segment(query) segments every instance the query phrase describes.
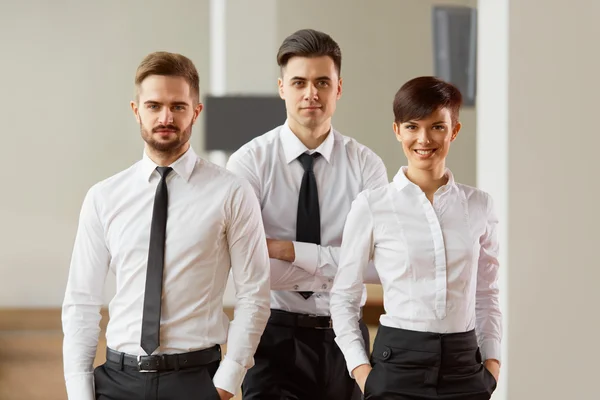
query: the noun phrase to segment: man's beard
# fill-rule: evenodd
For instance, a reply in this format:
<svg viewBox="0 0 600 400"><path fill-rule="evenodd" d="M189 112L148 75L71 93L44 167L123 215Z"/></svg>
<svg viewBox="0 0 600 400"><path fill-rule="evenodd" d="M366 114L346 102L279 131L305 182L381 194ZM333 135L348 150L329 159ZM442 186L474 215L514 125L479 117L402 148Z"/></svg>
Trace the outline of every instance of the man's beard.
<svg viewBox="0 0 600 400"><path fill-rule="evenodd" d="M145 128L143 123L140 118L140 131L143 139L151 149L157 152L165 154L176 154L190 139L193 125L193 121L182 131L176 126L171 124L167 125L159 125L153 128L150 132ZM173 130L174 137L167 141L158 141L153 138L153 134L162 129L166 129Z"/></svg>

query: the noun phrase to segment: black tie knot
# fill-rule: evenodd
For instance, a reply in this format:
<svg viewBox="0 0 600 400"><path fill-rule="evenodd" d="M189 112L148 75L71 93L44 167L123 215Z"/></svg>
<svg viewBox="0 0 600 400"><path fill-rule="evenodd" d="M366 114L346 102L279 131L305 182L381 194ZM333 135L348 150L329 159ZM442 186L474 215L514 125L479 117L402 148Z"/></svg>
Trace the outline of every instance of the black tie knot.
<svg viewBox="0 0 600 400"><path fill-rule="evenodd" d="M301 163L303 167L305 172L307 171L311 171L313 170L314 160L320 156L320 155L321 154L316 152L311 155L306 153L301 154L298 158L298 159Z"/></svg>
<svg viewBox="0 0 600 400"><path fill-rule="evenodd" d="M170 167L157 167L156 169L163 179L166 179L169 174L173 169Z"/></svg>

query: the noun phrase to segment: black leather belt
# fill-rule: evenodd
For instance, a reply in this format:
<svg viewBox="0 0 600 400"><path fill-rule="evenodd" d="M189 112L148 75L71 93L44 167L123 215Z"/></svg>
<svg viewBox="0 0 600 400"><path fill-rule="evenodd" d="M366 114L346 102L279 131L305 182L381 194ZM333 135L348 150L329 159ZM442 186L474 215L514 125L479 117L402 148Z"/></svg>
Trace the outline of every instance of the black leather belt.
<svg viewBox="0 0 600 400"><path fill-rule="evenodd" d="M328 316L322 316L306 314L295 313L272 309L268 323L275 325L279 325L302 328L325 329L332 329L332 319Z"/></svg>
<svg viewBox="0 0 600 400"><path fill-rule="evenodd" d="M219 345L215 345L214 347L202 350L185 353L144 356L136 356L115 351L107 347L106 358L108 362L118 364L119 368L126 367L131 367L136 369L141 372L154 372L176 370L201 366L209 364L221 360L221 349Z"/></svg>

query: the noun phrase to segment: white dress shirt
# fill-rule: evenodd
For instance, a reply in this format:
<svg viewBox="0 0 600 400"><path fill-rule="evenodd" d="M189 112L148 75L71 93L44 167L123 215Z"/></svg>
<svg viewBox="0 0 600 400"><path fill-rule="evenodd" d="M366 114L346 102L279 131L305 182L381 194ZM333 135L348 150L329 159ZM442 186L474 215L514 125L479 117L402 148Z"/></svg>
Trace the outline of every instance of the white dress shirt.
<svg viewBox="0 0 600 400"><path fill-rule="evenodd" d="M253 188L260 202L265 229L268 238L293 241L295 256L294 263L271 259L271 308L305 314L329 315L329 293L337 269L344 222L354 199L362 190L380 187L388 183L387 172L381 159L372 151L351 138L342 135L332 128L326 139L318 148L311 151L293 133L286 123L246 144L230 157L227 168L248 180ZM321 245L296 242L296 223L299 192L304 170L297 157L306 152L311 153L317 152L322 155L315 160L313 168L317 183L320 209L321 235ZM293 291L318 291L307 300ZM366 281L379 281L373 268ZM363 287L363 302L367 292Z"/></svg>
<svg viewBox="0 0 600 400"><path fill-rule="evenodd" d="M213 380L216 387L236 394L248 368L254 365L253 356L269 315L269 288L268 251L258 203L248 183L231 173L198 157L191 148L171 166L174 170L167 177L169 198L166 237L160 339L160 346L154 354L183 353L207 348L228 342L227 352ZM97 347L104 281L109 270L116 275L116 294L109 305L110 320L106 332L107 346L117 351L135 355L146 355L140 346L142 318L151 222L156 188L160 178L155 165L144 153L144 158L126 170L93 186L86 195L81 212L63 308L64 352L64 370L69 400L94 400L92 365ZM236 286L235 320L230 323L223 311L223 295L230 269Z"/></svg>
<svg viewBox="0 0 600 400"><path fill-rule="evenodd" d="M336 340L346 359L349 371L360 365L369 363L358 324L358 313L362 292L363 270L372 257L383 287L385 313L379 318L383 326L424 332L447 333L464 332L475 329L484 359L492 358L500 360L501 322L497 285L498 259L497 219L494 213L491 197L483 191L455 182L450 171L446 170L448 183L437 190L431 203L421 189L407 179L404 166L389 185L376 190L368 190L360 194L353 204L346 223L339 267L332 290L331 309Z"/></svg>

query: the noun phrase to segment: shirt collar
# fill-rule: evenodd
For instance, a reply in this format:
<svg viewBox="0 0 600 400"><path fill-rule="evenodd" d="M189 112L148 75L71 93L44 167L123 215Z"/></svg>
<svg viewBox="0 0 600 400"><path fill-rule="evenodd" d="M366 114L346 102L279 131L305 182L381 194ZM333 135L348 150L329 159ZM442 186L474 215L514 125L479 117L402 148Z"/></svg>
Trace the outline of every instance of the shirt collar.
<svg viewBox="0 0 600 400"><path fill-rule="evenodd" d="M281 141L285 155L286 161L288 164L296 159L297 157L306 152L311 152L309 153L318 152L329 164L330 162L335 140L335 132L332 126L326 138L320 146L312 151L306 147L292 131L289 127L287 119L280 131L280 135Z"/></svg>
<svg viewBox="0 0 600 400"><path fill-rule="evenodd" d="M174 162L170 166L177 175L181 177L187 182L190 178L196 164L198 158L191 146L186 152ZM141 175L146 181L150 181L152 174L156 172L158 165L151 160L144 150L141 162L140 170Z"/></svg>
<svg viewBox="0 0 600 400"><path fill-rule="evenodd" d="M400 191L407 186L411 185L417 188L417 185L410 181L406 176L407 166L402 166L399 170L397 174L394 176L393 181L398 191ZM448 179L448 183L443 186L451 187L455 187L455 182L454 177L451 171L447 167L444 174Z"/></svg>

